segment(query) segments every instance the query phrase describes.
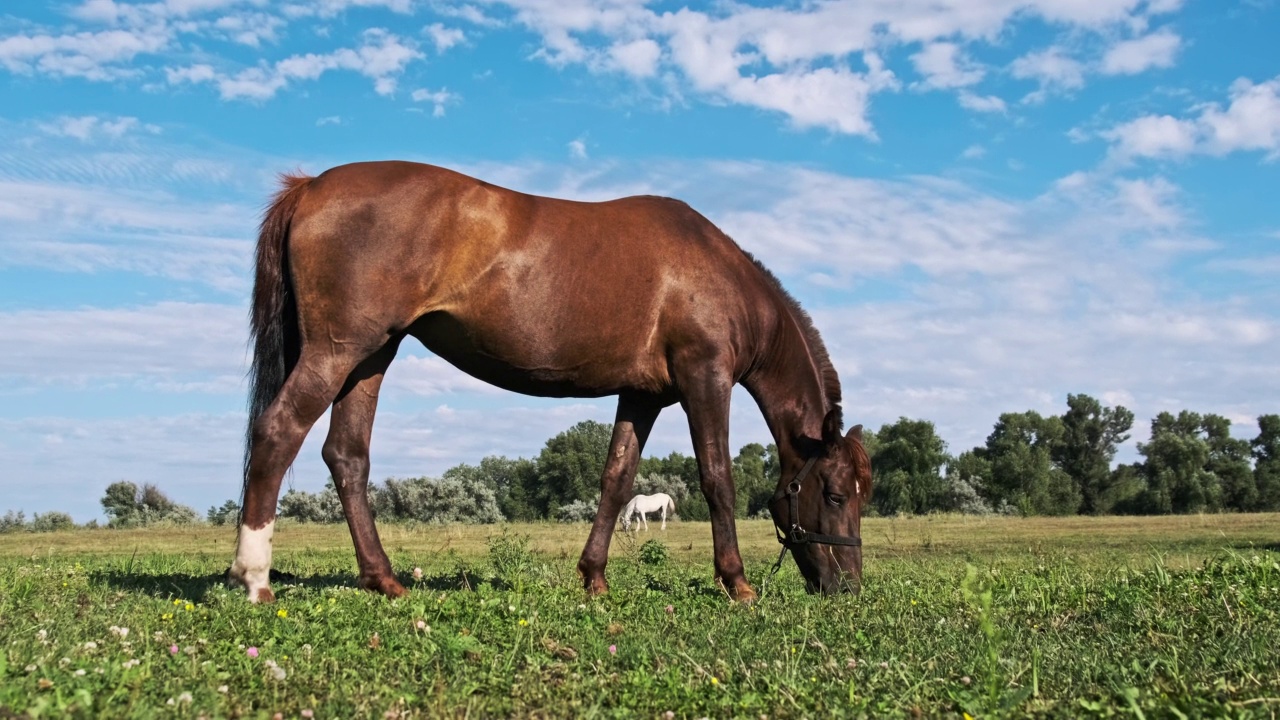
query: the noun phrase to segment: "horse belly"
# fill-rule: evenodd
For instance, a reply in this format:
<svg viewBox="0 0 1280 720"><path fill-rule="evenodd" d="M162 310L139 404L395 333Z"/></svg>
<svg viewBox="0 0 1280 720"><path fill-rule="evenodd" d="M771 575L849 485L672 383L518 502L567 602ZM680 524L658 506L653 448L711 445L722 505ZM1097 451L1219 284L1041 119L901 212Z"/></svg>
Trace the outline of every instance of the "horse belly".
<svg viewBox="0 0 1280 720"><path fill-rule="evenodd" d="M591 338L547 332L546 324L530 319L524 322L509 317L503 322L462 317L446 312L433 312L418 320L409 330L426 348L467 374L491 385L522 394L545 397L602 397L631 389L659 395L669 384L664 359L651 357L649 352L624 352L607 337Z"/></svg>

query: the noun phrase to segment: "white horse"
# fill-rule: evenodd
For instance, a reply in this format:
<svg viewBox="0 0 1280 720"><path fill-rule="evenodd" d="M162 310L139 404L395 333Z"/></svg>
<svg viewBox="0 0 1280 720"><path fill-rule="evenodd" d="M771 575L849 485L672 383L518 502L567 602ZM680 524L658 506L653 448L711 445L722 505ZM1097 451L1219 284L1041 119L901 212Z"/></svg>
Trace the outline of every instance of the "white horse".
<svg viewBox="0 0 1280 720"><path fill-rule="evenodd" d="M631 521L634 514L638 513L645 530L648 531L646 513L661 511L662 523L661 529L665 530L668 511L675 513L675 504L671 497L663 492L652 495L636 495L625 507L622 513L622 523L625 530L629 531L631 527Z"/></svg>

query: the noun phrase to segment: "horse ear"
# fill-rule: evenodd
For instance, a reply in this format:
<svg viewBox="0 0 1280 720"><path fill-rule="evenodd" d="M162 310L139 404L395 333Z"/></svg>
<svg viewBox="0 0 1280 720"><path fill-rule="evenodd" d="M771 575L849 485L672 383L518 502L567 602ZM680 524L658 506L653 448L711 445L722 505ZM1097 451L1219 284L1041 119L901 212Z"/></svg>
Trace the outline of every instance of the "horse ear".
<svg viewBox="0 0 1280 720"><path fill-rule="evenodd" d="M823 439L826 444L831 444L835 439L840 437L843 422L841 408L837 405L828 412L824 418L823 427Z"/></svg>
<svg viewBox="0 0 1280 720"><path fill-rule="evenodd" d="M863 426L859 424L850 428L846 435L847 439L858 441L860 444L863 440Z"/></svg>

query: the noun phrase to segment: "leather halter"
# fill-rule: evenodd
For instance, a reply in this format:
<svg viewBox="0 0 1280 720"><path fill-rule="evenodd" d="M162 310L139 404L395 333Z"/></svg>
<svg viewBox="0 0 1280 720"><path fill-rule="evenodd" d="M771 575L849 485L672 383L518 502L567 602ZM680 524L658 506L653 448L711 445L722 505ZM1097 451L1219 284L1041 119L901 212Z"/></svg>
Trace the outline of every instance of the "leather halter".
<svg viewBox="0 0 1280 720"><path fill-rule="evenodd" d="M816 456L810 458L791 482L786 486L785 495L788 500L789 518L790 528L784 533L775 523L775 530L778 540L782 545L778 558L770 572L771 576L779 570L787 551L795 546L810 544L834 545L860 547L862 543L861 537L832 535L809 532L799 524L799 494L803 483L818 460Z"/></svg>

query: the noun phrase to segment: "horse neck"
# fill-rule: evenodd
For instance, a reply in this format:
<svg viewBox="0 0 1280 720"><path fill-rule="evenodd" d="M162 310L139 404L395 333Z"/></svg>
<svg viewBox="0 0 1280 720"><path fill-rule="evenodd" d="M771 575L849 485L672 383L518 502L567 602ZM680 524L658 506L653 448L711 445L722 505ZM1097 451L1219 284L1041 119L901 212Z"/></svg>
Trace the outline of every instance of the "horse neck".
<svg viewBox="0 0 1280 720"><path fill-rule="evenodd" d="M823 421L828 410L820 370L809 350L804 336L788 313L778 329L765 345L769 350L753 370L741 381L757 403L784 460L802 457L798 442L801 438L822 439Z"/></svg>

